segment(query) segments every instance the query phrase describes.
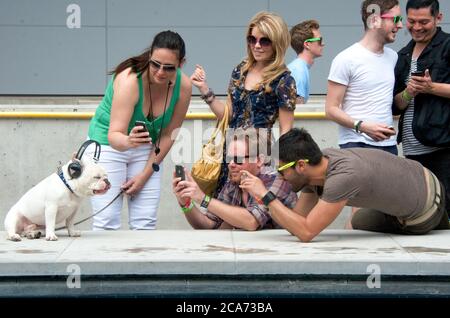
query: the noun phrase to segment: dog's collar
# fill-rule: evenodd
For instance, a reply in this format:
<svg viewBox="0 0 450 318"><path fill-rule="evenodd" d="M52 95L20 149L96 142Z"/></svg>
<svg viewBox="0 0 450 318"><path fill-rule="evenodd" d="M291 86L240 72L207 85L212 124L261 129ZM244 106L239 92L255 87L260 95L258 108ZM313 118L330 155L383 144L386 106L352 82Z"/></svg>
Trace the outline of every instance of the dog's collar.
<svg viewBox="0 0 450 318"><path fill-rule="evenodd" d="M64 184L70 191L72 194L76 195L68 183L64 176L61 166L59 166L57 170L57 174Z"/></svg>

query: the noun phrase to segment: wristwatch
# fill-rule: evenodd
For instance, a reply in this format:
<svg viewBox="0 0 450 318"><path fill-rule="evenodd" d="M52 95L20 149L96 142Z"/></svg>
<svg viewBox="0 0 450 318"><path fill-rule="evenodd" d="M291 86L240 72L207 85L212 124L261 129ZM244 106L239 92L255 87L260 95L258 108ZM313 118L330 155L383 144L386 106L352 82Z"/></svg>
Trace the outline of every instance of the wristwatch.
<svg viewBox="0 0 450 318"><path fill-rule="evenodd" d="M355 132L360 134L361 133L363 132L360 129L361 125L363 122L362 120L358 120L354 122L354 128Z"/></svg>
<svg viewBox="0 0 450 318"><path fill-rule="evenodd" d="M207 210L209 204L211 199L211 197L207 195L205 195L202 201L200 207L206 210Z"/></svg>
<svg viewBox="0 0 450 318"><path fill-rule="evenodd" d="M264 197L262 199L263 204L266 206L268 206L270 203L271 202L276 199L276 195L273 192L269 191L264 195Z"/></svg>

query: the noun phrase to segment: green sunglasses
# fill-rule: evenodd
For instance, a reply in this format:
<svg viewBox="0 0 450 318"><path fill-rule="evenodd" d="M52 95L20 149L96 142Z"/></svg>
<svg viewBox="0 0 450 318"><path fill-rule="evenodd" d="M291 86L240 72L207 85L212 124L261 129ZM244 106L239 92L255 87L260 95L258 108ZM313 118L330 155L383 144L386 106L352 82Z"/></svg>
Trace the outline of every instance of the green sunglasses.
<svg viewBox="0 0 450 318"><path fill-rule="evenodd" d="M322 45L323 43L323 37L316 37L314 38L310 38L305 40L304 42L319 42L319 45Z"/></svg>
<svg viewBox="0 0 450 318"><path fill-rule="evenodd" d="M280 172L285 170L295 165L298 161L297 159L297 161L293 161L286 164L282 166L277 168L277 171ZM298 160L302 160L306 163L310 162L309 161L308 159L300 159Z"/></svg>

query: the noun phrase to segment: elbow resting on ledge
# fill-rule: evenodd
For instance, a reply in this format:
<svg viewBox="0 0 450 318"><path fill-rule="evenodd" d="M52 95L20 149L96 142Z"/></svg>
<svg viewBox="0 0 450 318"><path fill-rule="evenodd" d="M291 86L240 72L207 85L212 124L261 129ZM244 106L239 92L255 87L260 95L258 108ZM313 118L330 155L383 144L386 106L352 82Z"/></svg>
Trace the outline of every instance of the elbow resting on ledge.
<svg viewBox="0 0 450 318"><path fill-rule="evenodd" d="M253 220L252 220L241 229L243 229L247 231L257 231L260 227L260 225L257 220L253 218Z"/></svg>
<svg viewBox="0 0 450 318"><path fill-rule="evenodd" d="M300 233L294 234L301 242L308 243L312 241L315 236L316 238L316 234L314 234L310 232L306 233Z"/></svg>

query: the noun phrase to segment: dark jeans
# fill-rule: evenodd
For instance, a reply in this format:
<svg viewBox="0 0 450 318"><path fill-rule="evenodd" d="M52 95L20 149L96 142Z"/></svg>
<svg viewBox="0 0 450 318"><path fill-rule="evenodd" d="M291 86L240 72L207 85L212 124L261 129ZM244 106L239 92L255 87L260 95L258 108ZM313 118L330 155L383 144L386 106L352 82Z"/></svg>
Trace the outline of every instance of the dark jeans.
<svg viewBox="0 0 450 318"><path fill-rule="evenodd" d="M446 210L450 219L450 148L446 148L438 151L433 152L428 154L411 156L406 156L406 158L417 161L434 173L438 179L442 182L445 188L446 198Z"/></svg>
<svg viewBox="0 0 450 318"><path fill-rule="evenodd" d="M405 234L418 235L425 234L432 230L440 230L449 229L449 224L448 217L445 211L445 198L443 196L437 210L434 215L424 222L413 226L406 226L400 223L397 217L389 215L377 210L365 208L359 209L354 215L351 222L353 229L363 230L377 232L399 234ZM443 186L441 183L441 194L444 190Z"/></svg>
<svg viewBox="0 0 450 318"><path fill-rule="evenodd" d="M397 156L398 156L398 151L397 146L393 145L394 146L375 146L361 142L350 142L345 144L339 145L341 149L356 148L366 148L377 149L385 151Z"/></svg>

